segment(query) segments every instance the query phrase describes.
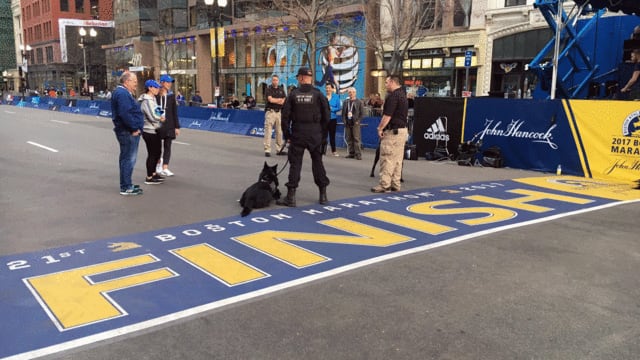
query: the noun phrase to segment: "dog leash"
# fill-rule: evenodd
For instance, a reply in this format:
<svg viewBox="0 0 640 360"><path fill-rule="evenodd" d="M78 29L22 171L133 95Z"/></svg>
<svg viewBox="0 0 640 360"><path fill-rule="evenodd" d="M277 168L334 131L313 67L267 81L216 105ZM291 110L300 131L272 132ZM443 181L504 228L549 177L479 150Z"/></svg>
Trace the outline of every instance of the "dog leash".
<svg viewBox="0 0 640 360"><path fill-rule="evenodd" d="M288 154L287 155L287 159L285 163L281 169L276 175L277 176L279 176L286 168L289 163ZM286 147L288 143L285 141L283 145L279 151L281 153Z"/></svg>

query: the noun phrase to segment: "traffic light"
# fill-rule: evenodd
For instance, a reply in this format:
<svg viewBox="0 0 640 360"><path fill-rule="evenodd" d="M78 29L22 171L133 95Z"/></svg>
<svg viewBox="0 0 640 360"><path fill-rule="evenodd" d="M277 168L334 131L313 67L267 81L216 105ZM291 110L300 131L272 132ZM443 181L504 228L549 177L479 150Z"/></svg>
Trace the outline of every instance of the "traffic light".
<svg viewBox="0 0 640 360"><path fill-rule="evenodd" d="M18 67L19 73L19 77L22 78L23 76L23 70L21 66Z"/></svg>

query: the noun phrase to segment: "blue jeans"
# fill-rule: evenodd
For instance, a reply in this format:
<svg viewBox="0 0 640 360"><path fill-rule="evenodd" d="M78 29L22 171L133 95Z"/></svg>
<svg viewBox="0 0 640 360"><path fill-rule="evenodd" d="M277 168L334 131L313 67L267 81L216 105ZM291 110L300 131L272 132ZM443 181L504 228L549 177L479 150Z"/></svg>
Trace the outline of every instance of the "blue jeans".
<svg viewBox="0 0 640 360"><path fill-rule="evenodd" d="M133 188L132 179L132 174L137 158L138 147L140 139L140 136L134 136L127 131L117 130L115 133L120 146L119 166L120 172L120 190L123 191Z"/></svg>

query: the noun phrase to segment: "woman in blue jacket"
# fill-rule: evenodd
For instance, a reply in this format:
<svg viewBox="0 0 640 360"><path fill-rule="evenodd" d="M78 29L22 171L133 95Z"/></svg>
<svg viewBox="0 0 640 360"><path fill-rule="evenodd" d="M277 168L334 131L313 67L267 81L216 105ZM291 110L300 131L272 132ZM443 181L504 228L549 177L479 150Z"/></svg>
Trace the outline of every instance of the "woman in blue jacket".
<svg viewBox="0 0 640 360"><path fill-rule="evenodd" d="M330 109L330 120L328 128L329 140L333 156L339 156L336 150L336 133L338 113L341 111L341 104L340 97L334 92L336 91L332 83L327 83L325 87L327 97Z"/></svg>

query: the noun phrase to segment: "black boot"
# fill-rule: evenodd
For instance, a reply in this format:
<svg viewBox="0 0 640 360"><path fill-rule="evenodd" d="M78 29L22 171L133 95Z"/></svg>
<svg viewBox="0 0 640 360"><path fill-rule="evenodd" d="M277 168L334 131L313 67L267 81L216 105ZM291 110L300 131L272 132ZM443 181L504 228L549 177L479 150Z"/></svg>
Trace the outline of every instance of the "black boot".
<svg viewBox="0 0 640 360"><path fill-rule="evenodd" d="M326 191L326 187L319 187L319 203L323 205L328 203L327 195Z"/></svg>
<svg viewBox="0 0 640 360"><path fill-rule="evenodd" d="M296 207L296 202L295 197L296 189L294 188L288 187L287 190L286 198L277 200L276 203L279 205L291 207Z"/></svg>

